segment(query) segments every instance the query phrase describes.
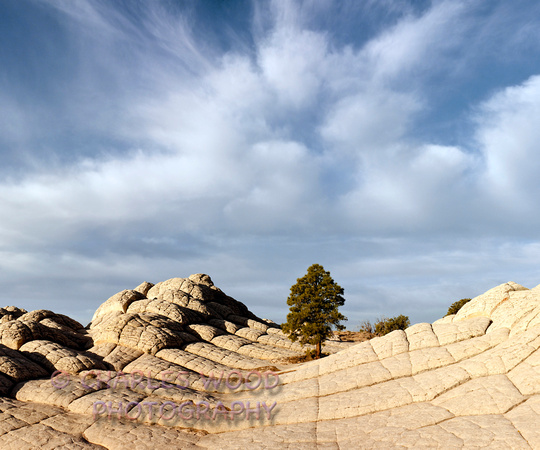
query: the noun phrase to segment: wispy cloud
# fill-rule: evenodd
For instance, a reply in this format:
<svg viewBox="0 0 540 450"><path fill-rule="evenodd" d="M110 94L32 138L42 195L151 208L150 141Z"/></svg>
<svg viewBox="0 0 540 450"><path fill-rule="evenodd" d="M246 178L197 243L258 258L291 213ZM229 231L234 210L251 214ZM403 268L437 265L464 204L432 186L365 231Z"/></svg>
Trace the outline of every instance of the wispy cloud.
<svg viewBox="0 0 540 450"><path fill-rule="evenodd" d="M361 3L303 2L252 3L252 9L242 30L224 26L226 42L216 43L217 35L201 34L205 11L156 1L126 7L112 2L40 0L27 5L45 12L65 46L52 51L59 68L57 83L48 73L46 85L55 93L39 91L32 104L17 97L24 84L5 74L0 79L2 159L6 162L0 184L0 242L2 279L15 280L5 292L5 299L22 300L33 306L31 288L19 286L26 280L43 287L35 298L53 302L60 297L80 296L87 303L74 309L95 307L120 284L206 271L258 311L279 321L284 316L287 288L311 262L324 262L349 293L351 317L392 311L409 313L416 320L430 320L459 295L479 276L483 288L519 273L501 256L511 251L504 243L514 242L524 262L515 266L524 272L535 257L539 216L533 210L538 191L535 123L540 114L540 67L522 63L512 77L493 54L492 44L509 37L504 50L537 52L535 28L518 13L504 19L505 7L480 7L473 2L439 1L419 8L410 3L396 10L396 2ZM500 74L469 98L467 82L487 68L467 69L476 56L496 63ZM448 119L469 131L461 139L431 138L416 134L419 129L439 126ZM354 21L364 21L371 34L346 38L336 28L353 29ZM519 37L494 26L504 20L520 28ZM83 293L78 286L90 279L101 281ZM45 26L33 37L43 39L54 31ZM515 213L528 218L526 223L515 222ZM505 264L507 276L493 262ZM415 292L409 303L405 287ZM439 295L429 310L424 305Z"/></svg>
<svg viewBox="0 0 540 450"><path fill-rule="evenodd" d="M478 125L476 138L484 156L486 168L484 178L490 194L496 197L505 204L505 208L524 214L531 210L538 197L540 186L537 174L540 167L538 156L538 143L540 139L540 131L537 125L540 114L540 76L533 76L520 85L509 87L497 93L479 107L477 117Z"/></svg>

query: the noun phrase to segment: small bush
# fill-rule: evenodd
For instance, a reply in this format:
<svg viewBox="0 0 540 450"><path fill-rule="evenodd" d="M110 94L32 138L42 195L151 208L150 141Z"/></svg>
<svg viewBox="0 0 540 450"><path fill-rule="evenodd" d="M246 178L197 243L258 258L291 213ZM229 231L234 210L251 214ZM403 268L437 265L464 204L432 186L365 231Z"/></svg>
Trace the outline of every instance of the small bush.
<svg viewBox="0 0 540 450"><path fill-rule="evenodd" d="M467 303L472 299L469 298L465 298L455 302L450 306L446 315L446 316L455 314Z"/></svg>
<svg viewBox="0 0 540 450"><path fill-rule="evenodd" d="M364 321L361 325L359 331L367 333L370 337L383 336L393 331L398 330L404 330L410 326L410 319L404 315L400 315L392 318L387 318L383 317L376 320L374 324L368 321Z"/></svg>
<svg viewBox="0 0 540 450"><path fill-rule="evenodd" d="M411 325L408 316L400 315L392 318L383 318L378 321L375 325L375 333L381 336L385 335L393 331L398 330L404 330Z"/></svg>
<svg viewBox="0 0 540 450"><path fill-rule="evenodd" d="M373 337L373 336L375 333L375 329L373 323L372 325L370 321L365 321L361 323L359 330L359 332L363 332L369 335L369 338Z"/></svg>

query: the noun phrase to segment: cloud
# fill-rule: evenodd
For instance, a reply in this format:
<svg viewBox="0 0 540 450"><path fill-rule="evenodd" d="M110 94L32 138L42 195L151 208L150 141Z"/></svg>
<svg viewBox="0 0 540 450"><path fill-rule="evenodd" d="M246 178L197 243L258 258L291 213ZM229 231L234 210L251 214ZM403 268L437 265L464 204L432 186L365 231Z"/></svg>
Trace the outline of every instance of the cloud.
<svg viewBox="0 0 540 450"><path fill-rule="evenodd" d="M30 301L35 286L38 300L81 310L124 288L198 271L209 272L221 288L278 322L284 314L288 287L312 262L321 262L346 289L350 305L346 315L359 320L362 314L402 313L431 321L458 296L466 297L466 290L486 270L481 289L507 280L503 268L515 275L506 254L520 255L519 270L532 280L529 268L537 254L537 216L533 209L537 193L536 119L540 113L540 81L536 75L483 91L482 101L472 104L465 94L441 112L435 110L442 89L460 93L464 67L487 46L496 30L478 19L483 11L469 2L436 2L424 7L395 7L396 3L345 4L334 17L334 2L273 2L267 8L255 3L249 30L232 30L223 43L201 33L201 12L194 8L167 9L162 2L142 3L127 11L118 3L81 1L74 3L46 0L38 3L50 13L70 43L64 70L52 83L59 95L35 98L35 108L17 99L10 89L17 81L0 77L1 95L8 120L0 121L3 138L17 173L9 172L0 183L0 246L3 280L13 280L3 296ZM463 140L429 139L415 133L419 128L437 125L448 117L473 130ZM331 16L347 29L358 28L346 12L363 19L371 34L348 40L329 26ZM467 45L476 25L483 29L471 52ZM526 214L529 225L515 224L514 214ZM84 299L85 306L70 305L72 296ZM433 90L433 80L442 77L446 83ZM376 9L378 22L368 27L369 19ZM239 39L241 33L251 33L249 44ZM521 241L524 229L530 242Z"/></svg>
<svg viewBox="0 0 540 450"><path fill-rule="evenodd" d="M262 44L258 51L258 64L262 72L264 79L275 93L280 106L294 108L316 107L321 85L325 76L327 61L327 39L323 34L304 30L281 28L274 31L270 37Z"/></svg>
<svg viewBox="0 0 540 450"><path fill-rule="evenodd" d="M413 95L397 93L386 90L373 91L365 92L361 91L354 95L344 97L337 102L329 112L320 130L322 138L337 151L346 152L353 159L364 156L368 158L370 154L375 154L386 149L391 146L404 136L412 115L420 109L419 101Z"/></svg>
<svg viewBox="0 0 540 450"><path fill-rule="evenodd" d="M540 131L537 126L537 119L540 115L540 76L533 76L520 85L509 87L497 93L479 107L476 118L478 125L476 136L478 144L484 155L486 168L484 179L490 193L504 203L506 208L524 213L534 207L540 188L540 183L537 176L540 169L540 162L538 158L538 144L540 137Z"/></svg>
<svg viewBox="0 0 540 450"><path fill-rule="evenodd" d="M452 2L443 1L435 2L431 8L419 15L411 14L406 16L395 25L370 41L363 49L363 55L370 63L373 68L374 77L382 80L386 79L394 80L405 76L408 81L411 73L422 75L426 69L433 69L444 60L447 53L460 45L470 25L466 15L468 9L465 2L459 1Z"/></svg>

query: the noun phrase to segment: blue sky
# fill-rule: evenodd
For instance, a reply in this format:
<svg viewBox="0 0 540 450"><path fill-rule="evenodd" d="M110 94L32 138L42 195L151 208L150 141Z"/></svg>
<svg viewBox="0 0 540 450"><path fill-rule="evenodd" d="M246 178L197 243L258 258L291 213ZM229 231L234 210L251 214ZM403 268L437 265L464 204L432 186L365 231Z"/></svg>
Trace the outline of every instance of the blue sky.
<svg viewBox="0 0 540 450"><path fill-rule="evenodd" d="M284 322L289 288L313 263L322 264L345 290L347 327L355 330L363 320L406 313L414 322L437 320L456 299L475 296L498 284L511 280L530 288L540 283L540 176L540 3L533 1L328 1L204 1L0 0L0 301L29 309L45 308L70 315L86 324L99 304L120 290L198 272L208 273L217 285L261 316Z"/></svg>

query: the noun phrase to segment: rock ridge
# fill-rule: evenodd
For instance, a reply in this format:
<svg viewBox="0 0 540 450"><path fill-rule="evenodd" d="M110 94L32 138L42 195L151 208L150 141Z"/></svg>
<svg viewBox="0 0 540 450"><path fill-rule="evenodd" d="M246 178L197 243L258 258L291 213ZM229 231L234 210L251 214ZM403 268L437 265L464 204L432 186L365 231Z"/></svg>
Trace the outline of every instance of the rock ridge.
<svg viewBox="0 0 540 450"><path fill-rule="evenodd" d="M512 282L502 284L468 302L456 315L444 317L431 324L423 323L360 343L327 342L325 349L331 356L302 364L289 364L287 359L302 354L304 349L288 340L277 325L254 315L244 304L223 293L205 273L176 278L154 284L147 282L113 295L97 309L88 328L68 317L48 310L28 311L14 307L0 308L0 448L153 448L163 445L172 448L448 448L540 448L540 376L540 285L531 290Z"/></svg>

